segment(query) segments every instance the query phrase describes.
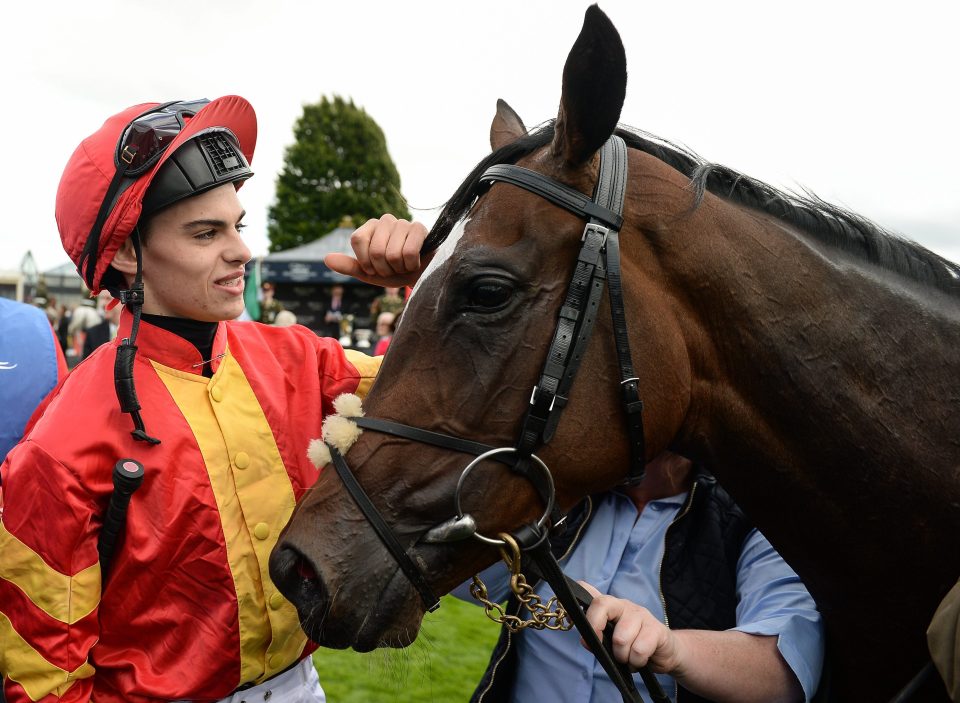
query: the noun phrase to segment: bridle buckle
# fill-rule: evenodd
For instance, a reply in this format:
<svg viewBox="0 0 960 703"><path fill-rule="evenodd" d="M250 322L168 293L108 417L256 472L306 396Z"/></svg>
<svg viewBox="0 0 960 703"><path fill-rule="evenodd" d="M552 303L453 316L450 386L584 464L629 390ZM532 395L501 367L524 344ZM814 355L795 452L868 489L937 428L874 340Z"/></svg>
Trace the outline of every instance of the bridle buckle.
<svg viewBox="0 0 960 703"><path fill-rule="evenodd" d="M535 385L532 390L532 391L529 403L531 406L536 405L537 396L539 391L539 386ZM552 413L556 402L557 396L558 395L554 394L551 399L551 403L547 411Z"/></svg>
<svg viewBox="0 0 960 703"><path fill-rule="evenodd" d="M609 235L610 229L598 223L588 222L585 227L581 238L581 242L586 241L587 237L591 232L599 234L601 238L600 247L604 246L608 235Z"/></svg>

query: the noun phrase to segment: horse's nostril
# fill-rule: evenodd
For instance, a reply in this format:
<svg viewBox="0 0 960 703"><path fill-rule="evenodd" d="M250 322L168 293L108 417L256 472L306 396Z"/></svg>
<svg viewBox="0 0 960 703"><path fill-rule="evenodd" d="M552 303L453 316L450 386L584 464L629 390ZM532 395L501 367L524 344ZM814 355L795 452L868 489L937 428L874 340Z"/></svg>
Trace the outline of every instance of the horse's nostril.
<svg viewBox="0 0 960 703"><path fill-rule="evenodd" d="M323 597L322 583L316 569L310 559L298 549L288 544L278 545L271 557L270 564L271 577L278 589L290 600L296 605L300 605L301 601Z"/></svg>
<svg viewBox="0 0 960 703"><path fill-rule="evenodd" d="M295 570L298 576L304 581L318 581L319 578L311 563L302 555L298 555L295 564Z"/></svg>

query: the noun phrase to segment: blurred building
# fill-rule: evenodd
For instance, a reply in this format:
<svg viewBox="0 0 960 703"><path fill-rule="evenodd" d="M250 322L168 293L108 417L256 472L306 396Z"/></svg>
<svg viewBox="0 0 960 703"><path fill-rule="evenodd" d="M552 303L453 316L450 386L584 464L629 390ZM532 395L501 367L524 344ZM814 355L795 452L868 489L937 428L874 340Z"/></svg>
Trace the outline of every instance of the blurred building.
<svg viewBox="0 0 960 703"><path fill-rule="evenodd" d="M383 289L335 272L324 265L323 260L327 253L339 252L353 255L349 237L356 229L341 227L314 241L298 247L274 253L250 262L247 267L248 276L247 285L261 285L268 282L274 285L274 297L288 310L295 314L298 323L320 333L324 326L324 317L333 285L344 286L343 303L343 314L350 317L351 336L368 339L372 332L373 322L370 318L370 305L374 298L382 293ZM259 281L257 281L255 271L259 264Z"/></svg>

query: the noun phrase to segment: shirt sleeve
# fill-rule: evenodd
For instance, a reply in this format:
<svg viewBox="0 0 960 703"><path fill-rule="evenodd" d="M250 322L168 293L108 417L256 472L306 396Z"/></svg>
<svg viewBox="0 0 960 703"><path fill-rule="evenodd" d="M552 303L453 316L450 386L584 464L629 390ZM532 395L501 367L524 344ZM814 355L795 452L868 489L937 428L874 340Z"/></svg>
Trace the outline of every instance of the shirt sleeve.
<svg viewBox="0 0 960 703"><path fill-rule="evenodd" d="M359 375L359 381L356 393L360 398L365 398L379 371L383 358L382 356L370 356L362 352L351 349L345 349L344 353L347 360L357 371Z"/></svg>
<svg viewBox="0 0 960 703"><path fill-rule="evenodd" d="M754 529L746 536L737 567L738 606L736 630L755 635L778 636L777 647L800 683L809 702L815 693L821 676L824 654L824 633L822 621L813 599L795 572L791 569L760 532Z"/></svg>
<svg viewBox="0 0 960 703"><path fill-rule="evenodd" d="M3 689L8 703L89 701L94 671L88 656L98 637L98 607L100 599L100 570L96 546L96 505L72 472L28 440L12 450L1 467L5 502L0 518L0 670L3 674Z"/></svg>
<svg viewBox="0 0 960 703"><path fill-rule="evenodd" d="M499 561L482 571L478 576L487 589L487 596L490 601L496 603L502 603L507 600L509 593L509 575L504 561ZM471 595L470 588L474 580L470 578L453 589L450 594L457 598L478 605L483 605Z"/></svg>

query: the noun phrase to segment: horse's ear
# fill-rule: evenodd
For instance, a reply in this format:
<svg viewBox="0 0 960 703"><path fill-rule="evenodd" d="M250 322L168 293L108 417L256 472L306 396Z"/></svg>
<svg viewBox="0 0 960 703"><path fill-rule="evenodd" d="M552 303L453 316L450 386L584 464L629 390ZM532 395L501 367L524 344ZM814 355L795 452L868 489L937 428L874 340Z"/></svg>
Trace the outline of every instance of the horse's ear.
<svg viewBox="0 0 960 703"><path fill-rule="evenodd" d="M503 99L497 99L497 110L490 128L490 144L494 151L528 134L520 117Z"/></svg>
<svg viewBox="0 0 960 703"><path fill-rule="evenodd" d="M607 16L595 5L591 5L586 12L582 29L564 65L562 93L553 146L554 153L571 165L579 165L593 156L612 134L618 123L626 91L626 60L624 48L617 30Z"/></svg>

